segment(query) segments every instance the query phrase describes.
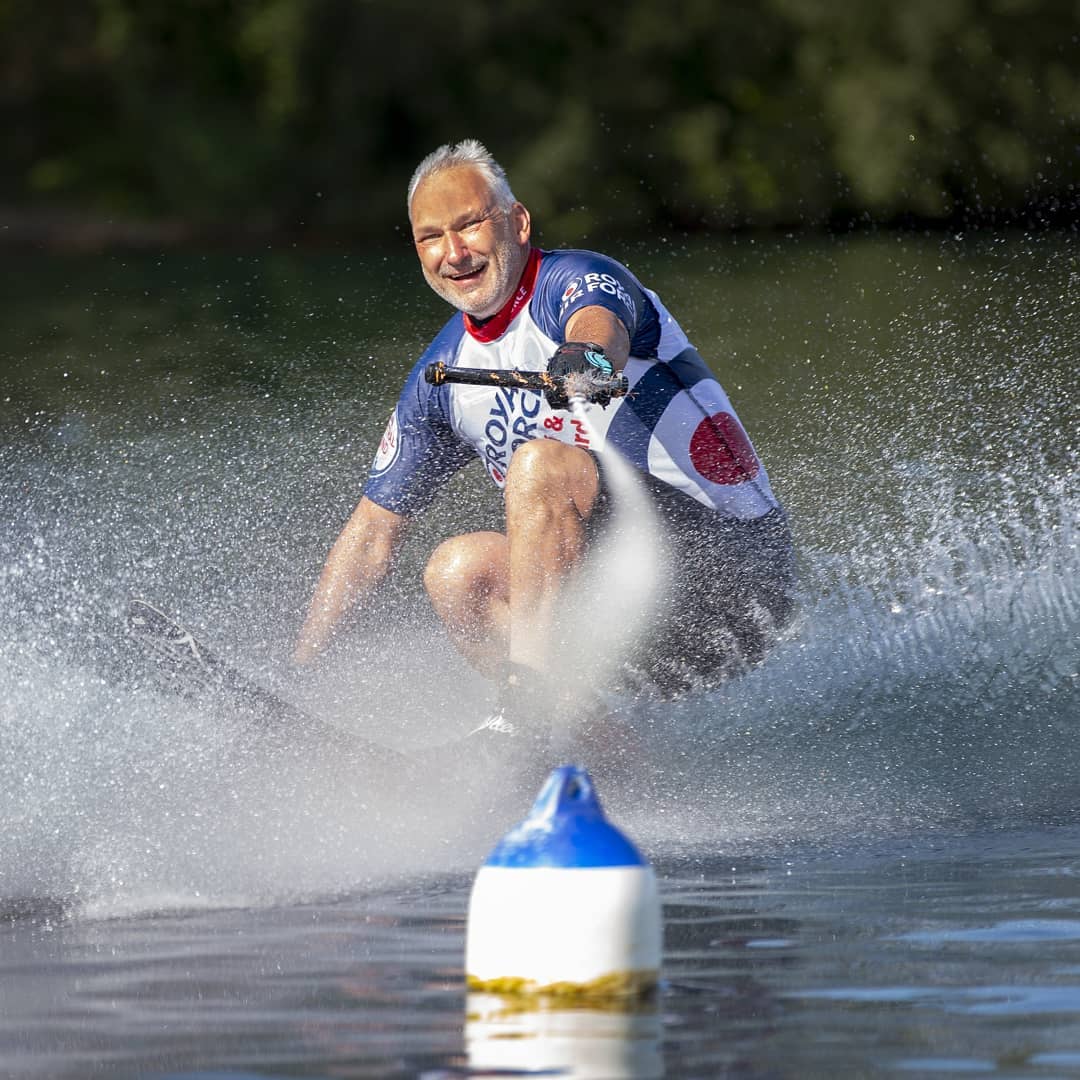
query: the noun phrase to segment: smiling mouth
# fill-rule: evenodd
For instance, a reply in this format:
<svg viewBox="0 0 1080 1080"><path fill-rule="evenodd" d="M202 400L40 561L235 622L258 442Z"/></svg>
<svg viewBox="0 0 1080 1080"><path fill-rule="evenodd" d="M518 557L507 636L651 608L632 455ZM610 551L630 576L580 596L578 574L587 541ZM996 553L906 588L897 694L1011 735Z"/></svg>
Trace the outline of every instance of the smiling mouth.
<svg viewBox="0 0 1080 1080"><path fill-rule="evenodd" d="M443 276L454 283L465 283L476 280L483 272L486 268L486 264L459 274L449 274Z"/></svg>

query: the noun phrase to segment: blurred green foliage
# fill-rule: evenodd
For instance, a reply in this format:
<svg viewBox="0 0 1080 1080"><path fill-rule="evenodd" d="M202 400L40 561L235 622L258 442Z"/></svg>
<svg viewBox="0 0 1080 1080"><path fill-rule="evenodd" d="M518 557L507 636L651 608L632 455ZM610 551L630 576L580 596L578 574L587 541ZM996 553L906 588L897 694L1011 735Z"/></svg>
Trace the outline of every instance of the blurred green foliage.
<svg viewBox="0 0 1080 1080"><path fill-rule="evenodd" d="M23 213L61 208L122 219L180 220L208 235L286 234L394 239L404 225L403 191L416 160L439 143L473 135L485 141L508 168L515 189L551 238L672 227L794 226L1018 215L1064 218L1076 204L1080 171L1080 0L907 0L899 5L850 0L636 0L566 9L538 0L451 4L402 0L0 0L0 112L6 147L0 162L0 202Z"/></svg>

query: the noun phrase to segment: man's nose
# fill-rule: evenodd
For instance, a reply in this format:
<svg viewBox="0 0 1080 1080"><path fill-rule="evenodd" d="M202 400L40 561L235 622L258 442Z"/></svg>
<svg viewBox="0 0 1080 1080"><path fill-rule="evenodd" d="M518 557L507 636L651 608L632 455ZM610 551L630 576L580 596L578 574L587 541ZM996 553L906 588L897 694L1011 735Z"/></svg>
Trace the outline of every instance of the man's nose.
<svg viewBox="0 0 1080 1080"><path fill-rule="evenodd" d="M460 233L449 229L445 234L445 258L454 263L462 261L468 257L468 247L464 242Z"/></svg>

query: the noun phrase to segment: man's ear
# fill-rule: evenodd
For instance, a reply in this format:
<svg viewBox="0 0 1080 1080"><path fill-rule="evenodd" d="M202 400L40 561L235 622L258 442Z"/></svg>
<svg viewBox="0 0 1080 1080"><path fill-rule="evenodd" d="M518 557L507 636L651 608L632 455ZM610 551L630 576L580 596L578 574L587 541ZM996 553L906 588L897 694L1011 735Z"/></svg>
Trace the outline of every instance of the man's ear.
<svg viewBox="0 0 1080 1080"><path fill-rule="evenodd" d="M531 218L527 208L522 204L515 201L510 212L517 239L523 245L529 242L531 235Z"/></svg>

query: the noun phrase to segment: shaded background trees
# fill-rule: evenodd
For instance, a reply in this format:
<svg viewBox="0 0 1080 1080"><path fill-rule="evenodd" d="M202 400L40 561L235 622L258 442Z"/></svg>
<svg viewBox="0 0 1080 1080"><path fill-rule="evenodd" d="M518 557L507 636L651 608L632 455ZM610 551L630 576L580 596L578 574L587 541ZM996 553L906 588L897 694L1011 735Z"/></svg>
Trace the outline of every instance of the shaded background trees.
<svg viewBox="0 0 1080 1080"><path fill-rule="evenodd" d="M119 220L174 221L203 238L272 234L389 240L403 225L403 188L417 159L440 142L473 135L484 140L509 168L516 190L547 226L579 235L669 227L796 226L999 217L1070 220L1080 179L1080 9L1074 0L907 0L899 5L848 0L647 0L562 12L541 0L503 0L499 4L448 5L406 0L0 0L0 116L5 132L0 195L9 219L64 210Z"/></svg>

